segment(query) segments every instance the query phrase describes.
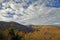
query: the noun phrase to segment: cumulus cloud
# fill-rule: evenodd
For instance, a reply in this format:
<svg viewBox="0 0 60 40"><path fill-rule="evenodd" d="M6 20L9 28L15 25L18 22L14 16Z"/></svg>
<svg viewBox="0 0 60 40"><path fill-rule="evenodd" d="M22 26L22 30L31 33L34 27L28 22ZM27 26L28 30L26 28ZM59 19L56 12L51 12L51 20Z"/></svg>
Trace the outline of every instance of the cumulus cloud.
<svg viewBox="0 0 60 40"><path fill-rule="evenodd" d="M0 10L0 15L3 16L4 18L3 20L7 18L7 19L13 19L13 21L18 21L19 19L21 21L32 18L32 16L30 17L30 13L33 14L31 13L32 11L29 10L29 9L25 9L22 7L23 6L23 3L21 3L22 5L20 5L20 3L17 4L17 3L15 3L14 1L4 2L2 3L2 7L4 9ZM29 14L27 15L27 14ZM32 9L31 9L32 10ZM30 12L30 13L29 12ZM11 17L12 16L12 17ZM6 20L5 21L6 21ZM9 21L10 21L10 20Z"/></svg>
<svg viewBox="0 0 60 40"><path fill-rule="evenodd" d="M27 0L16 0L18 1L14 0L15 1L11 0L7 2L0 1L3 2L2 5L2 10L0 10L0 21L5 21L10 22L8 21L13 21L17 22L21 24L33 24L37 25L46 24L54 24L56 22L54 21L58 21L55 19L58 19L59 21L60 15L59 17L60 13L60 8L54 8L48 7L46 6L46 2L49 2L46 0L36 0L38 1L34 0L29 0L31 1ZM20 3L20 1L21 1L21 2Z"/></svg>

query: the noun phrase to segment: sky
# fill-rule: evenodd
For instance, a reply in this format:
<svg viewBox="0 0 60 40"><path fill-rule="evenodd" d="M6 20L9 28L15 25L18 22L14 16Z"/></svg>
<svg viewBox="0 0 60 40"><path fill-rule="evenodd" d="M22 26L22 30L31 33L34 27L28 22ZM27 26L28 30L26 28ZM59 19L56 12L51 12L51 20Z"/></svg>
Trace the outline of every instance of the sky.
<svg viewBox="0 0 60 40"><path fill-rule="evenodd" d="M0 21L4 21L8 22L12 21L22 24L27 25L31 24L36 25L60 25L60 0L0 0Z"/></svg>

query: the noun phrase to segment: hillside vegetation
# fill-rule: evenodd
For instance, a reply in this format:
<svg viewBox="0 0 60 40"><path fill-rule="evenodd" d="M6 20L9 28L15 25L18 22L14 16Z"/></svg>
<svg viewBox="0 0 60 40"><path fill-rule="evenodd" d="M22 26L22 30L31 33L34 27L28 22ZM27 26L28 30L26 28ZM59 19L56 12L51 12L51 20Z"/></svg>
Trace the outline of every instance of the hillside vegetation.
<svg viewBox="0 0 60 40"><path fill-rule="evenodd" d="M35 26L31 26L36 29L36 31L29 33L28 36L29 36L31 40L60 40L60 27L58 26L45 25L37 26L36 24Z"/></svg>
<svg viewBox="0 0 60 40"><path fill-rule="evenodd" d="M26 32L19 29L14 30L14 25L12 23L9 28L10 29L1 30L0 28L0 40L60 40L60 26L47 25L30 25L26 27L30 27L34 28L34 31L30 32Z"/></svg>

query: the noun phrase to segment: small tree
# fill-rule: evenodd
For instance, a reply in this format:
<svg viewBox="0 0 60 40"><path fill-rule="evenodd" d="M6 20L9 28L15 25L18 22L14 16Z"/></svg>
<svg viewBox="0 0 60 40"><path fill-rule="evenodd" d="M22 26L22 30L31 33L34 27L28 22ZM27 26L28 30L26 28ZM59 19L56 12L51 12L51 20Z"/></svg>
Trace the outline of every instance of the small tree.
<svg viewBox="0 0 60 40"><path fill-rule="evenodd" d="M14 24L11 24L10 27L9 31L9 35L11 39L12 40L21 40L22 37L18 35L19 30L15 31L14 30Z"/></svg>
<svg viewBox="0 0 60 40"><path fill-rule="evenodd" d="M15 35L15 39L18 40L22 40L22 37L18 35L19 31L20 30L17 30Z"/></svg>
<svg viewBox="0 0 60 40"><path fill-rule="evenodd" d="M12 40L14 40L15 34L14 30L14 26L15 25L11 24L9 30L9 35L11 39Z"/></svg>

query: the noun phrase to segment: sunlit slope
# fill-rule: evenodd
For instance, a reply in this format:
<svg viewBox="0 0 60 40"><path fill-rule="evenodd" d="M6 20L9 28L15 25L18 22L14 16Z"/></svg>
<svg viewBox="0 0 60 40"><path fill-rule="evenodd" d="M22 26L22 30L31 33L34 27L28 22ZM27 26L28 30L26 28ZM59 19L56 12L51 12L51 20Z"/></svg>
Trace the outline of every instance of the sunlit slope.
<svg viewBox="0 0 60 40"><path fill-rule="evenodd" d="M36 29L38 30L34 32L28 34L29 38L33 40L60 40L60 27L58 26L50 26L46 25L48 26L44 25L46 26L32 26Z"/></svg>

